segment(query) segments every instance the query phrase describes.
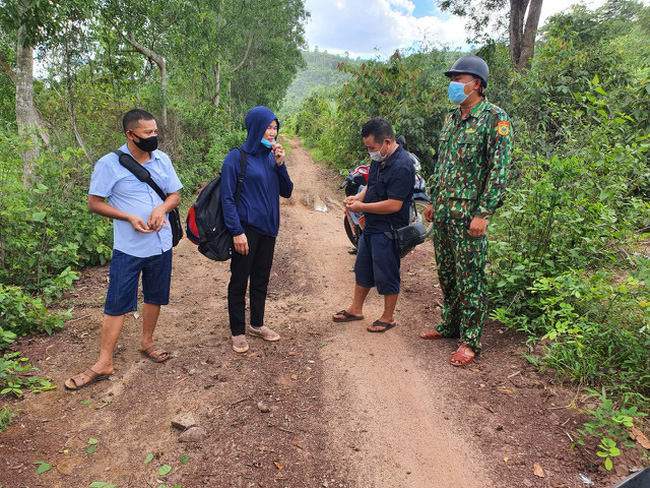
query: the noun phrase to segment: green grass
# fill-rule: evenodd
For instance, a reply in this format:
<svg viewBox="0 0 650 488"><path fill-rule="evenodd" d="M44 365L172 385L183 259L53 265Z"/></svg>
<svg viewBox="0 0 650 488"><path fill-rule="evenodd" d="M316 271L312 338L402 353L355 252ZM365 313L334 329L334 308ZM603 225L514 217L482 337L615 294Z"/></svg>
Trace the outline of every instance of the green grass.
<svg viewBox="0 0 650 488"><path fill-rule="evenodd" d="M0 413L0 433L4 432L9 426L13 418L16 414L8 407L4 406Z"/></svg>

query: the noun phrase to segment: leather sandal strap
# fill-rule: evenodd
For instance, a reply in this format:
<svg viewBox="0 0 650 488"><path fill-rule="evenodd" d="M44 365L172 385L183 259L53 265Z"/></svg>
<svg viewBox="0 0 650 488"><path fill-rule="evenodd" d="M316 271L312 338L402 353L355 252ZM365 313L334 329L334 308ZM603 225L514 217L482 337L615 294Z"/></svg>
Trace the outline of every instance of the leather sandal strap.
<svg viewBox="0 0 650 488"><path fill-rule="evenodd" d="M158 360L162 359L170 354L170 353L162 348L157 348L157 346L156 345L152 345L142 351L151 358Z"/></svg>

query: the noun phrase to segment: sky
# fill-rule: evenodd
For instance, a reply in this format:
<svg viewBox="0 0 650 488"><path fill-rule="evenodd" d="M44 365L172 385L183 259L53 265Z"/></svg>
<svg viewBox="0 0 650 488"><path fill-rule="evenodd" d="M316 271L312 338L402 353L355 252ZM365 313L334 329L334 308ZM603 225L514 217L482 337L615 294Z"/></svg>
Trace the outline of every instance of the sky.
<svg viewBox="0 0 650 488"><path fill-rule="evenodd" d="M337 54L348 52L351 57L373 58L377 56L388 57L397 49L409 48L423 39L437 47L467 48L466 40L468 36L465 26L467 20L439 11L436 0L306 0L306 8L312 15L305 27L306 38L311 50L315 48ZM554 14L569 8L572 3L578 3L571 0L543 0L540 28L545 19ZM590 8L596 8L604 4L606 0L582 0Z"/></svg>

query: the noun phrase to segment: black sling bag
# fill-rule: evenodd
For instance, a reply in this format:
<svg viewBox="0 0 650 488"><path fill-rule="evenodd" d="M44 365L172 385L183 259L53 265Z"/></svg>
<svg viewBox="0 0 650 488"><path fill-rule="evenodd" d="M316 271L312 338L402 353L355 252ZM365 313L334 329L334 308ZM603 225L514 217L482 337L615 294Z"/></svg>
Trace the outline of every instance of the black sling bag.
<svg viewBox="0 0 650 488"><path fill-rule="evenodd" d="M120 164L128 170L139 180L148 184L164 202L167 196L153 180L150 173L143 165L139 163L130 155L120 150L114 152L118 155ZM169 222L172 232L173 242L173 246L176 246L183 236L183 232L178 208L175 208L168 213Z"/></svg>

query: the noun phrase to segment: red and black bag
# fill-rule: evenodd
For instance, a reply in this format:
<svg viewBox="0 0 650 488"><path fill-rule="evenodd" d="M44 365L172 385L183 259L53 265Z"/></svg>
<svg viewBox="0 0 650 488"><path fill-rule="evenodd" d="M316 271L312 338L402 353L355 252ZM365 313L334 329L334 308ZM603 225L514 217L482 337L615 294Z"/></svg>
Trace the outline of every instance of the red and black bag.
<svg viewBox="0 0 650 488"><path fill-rule="evenodd" d="M227 229L224 221L220 197L221 189L221 175L219 175L204 188L188 211L186 222L186 233L189 240L198 246L198 250L208 258L217 261L227 261L231 256L233 243L231 235ZM240 153L240 170L235 197L235 206L239 201L246 171L246 161L244 151L237 147Z"/></svg>

